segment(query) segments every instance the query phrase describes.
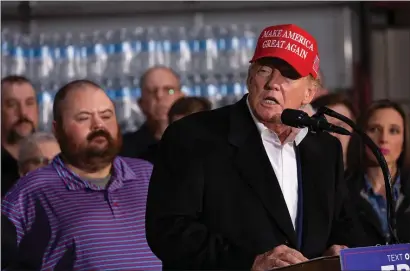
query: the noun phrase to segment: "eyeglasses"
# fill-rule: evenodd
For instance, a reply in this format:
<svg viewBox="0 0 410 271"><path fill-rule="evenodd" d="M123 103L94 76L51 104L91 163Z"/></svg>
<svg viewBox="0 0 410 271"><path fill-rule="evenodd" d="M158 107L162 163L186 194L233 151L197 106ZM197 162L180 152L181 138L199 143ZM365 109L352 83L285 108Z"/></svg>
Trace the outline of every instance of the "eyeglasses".
<svg viewBox="0 0 410 271"><path fill-rule="evenodd" d="M149 96L155 96L160 92L164 93L163 94L171 96L178 92L180 92L180 90L176 88L170 87L166 87L164 88L159 88L148 90L147 92Z"/></svg>

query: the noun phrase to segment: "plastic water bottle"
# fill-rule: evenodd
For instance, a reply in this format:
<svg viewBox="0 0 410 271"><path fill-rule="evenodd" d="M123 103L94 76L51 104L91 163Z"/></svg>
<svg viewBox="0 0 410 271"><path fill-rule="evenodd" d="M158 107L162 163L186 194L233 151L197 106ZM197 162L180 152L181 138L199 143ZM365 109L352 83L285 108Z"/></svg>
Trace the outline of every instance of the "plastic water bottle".
<svg viewBox="0 0 410 271"><path fill-rule="evenodd" d="M168 67L170 67L171 63L171 32L170 28L166 27L161 27L159 31L159 38L157 41L156 51L157 53L157 64L162 65Z"/></svg>
<svg viewBox="0 0 410 271"><path fill-rule="evenodd" d="M203 96L204 92L205 93L207 92L203 91L203 84L201 76L198 74L194 73L191 78L192 86L192 92L191 90L192 96L196 96L198 97Z"/></svg>
<svg viewBox="0 0 410 271"><path fill-rule="evenodd" d="M171 29L170 38L171 45L170 58L170 67L176 72L180 74L182 71L182 73L187 72L187 71L186 67L181 67L180 62L182 58L181 53L181 45L183 41L187 42L187 39L185 31L184 33L185 28L183 27L179 27L181 28Z"/></svg>
<svg viewBox="0 0 410 271"><path fill-rule="evenodd" d="M190 31L189 35L189 39L191 55L192 56L191 61L192 61L191 72L199 74L203 73L202 66L203 68L202 61L204 61L205 46L205 42L204 37L199 36L201 33L199 29L194 28Z"/></svg>
<svg viewBox="0 0 410 271"><path fill-rule="evenodd" d="M179 65L181 49L180 51L180 43L182 36L182 34L180 38L179 28L175 28L177 29L171 29L170 32L170 62L169 67L179 74L180 73L180 69Z"/></svg>
<svg viewBox="0 0 410 271"><path fill-rule="evenodd" d="M142 57L144 66L144 70L145 70L156 65L157 63L156 49L157 45L158 38L157 35L157 30L153 27L148 27L145 32L143 51Z"/></svg>
<svg viewBox="0 0 410 271"><path fill-rule="evenodd" d="M242 98L246 91L246 86L240 73L236 73L232 78L233 88L233 98L232 102L234 103L238 101Z"/></svg>
<svg viewBox="0 0 410 271"><path fill-rule="evenodd" d="M132 110L131 83L128 77L124 76L119 78L114 81L115 97L116 112L118 123L120 124L122 132L127 132L136 129L135 125L131 117Z"/></svg>
<svg viewBox="0 0 410 271"><path fill-rule="evenodd" d="M50 80L52 77L52 72L54 68L53 54L52 41L51 37L45 34L40 34L39 43L38 51L39 55L37 55L40 69L38 75L39 80L46 81Z"/></svg>
<svg viewBox="0 0 410 271"><path fill-rule="evenodd" d="M205 43L201 48L202 51L202 47L205 47L203 51L200 52L203 53L202 58L202 71L208 74L208 73L212 72L216 72L218 58L218 54L217 41L214 35L213 29L212 26L206 25L202 30L201 39L203 36L204 43Z"/></svg>
<svg viewBox="0 0 410 271"><path fill-rule="evenodd" d="M39 127L41 131L45 131L47 132L51 131L51 126L53 118L52 110L53 106L53 101L56 93L58 89L58 85L54 83L49 82L45 83L40 81L40 85L37 88L37 96L39 107Z"/></svg>
<svg viewBox="0 0 410 271"><path fill-rule="evenodd" d="M59 63L55 65L59 66L59 74L60 82L68 82L73 80L77 77L76 70L75 62L76 52L76 47L75 47L72 33L68 32L59 40L60 54Z"/></svg>
<svg viewBox="0 0 410 271"><path fill-rule="evenodd" d="M234 86L232 79L232 75L224 75L221 77L220 84L220 90L221 94L223 97L221 100L221 106L226 106L232 104L234 99L233 100Z"/></svg>
<svg viewBox="0 0 410 271"><path fill-rule="evenodd" d="M249 61L252 59L256 46L258 35L255 28L251 25L249 24L245 24L243 28L243 36L241 40L241 64L242 68L240 69L243 71L247 71L249 66Z"/></svg>
<svg viewBox="0 0 410 271"><path fill-rule="evenodd" d="M140 127L141 127L145 120L145 117L138 103L139 98L140 99L141 95L141 91L139 77L137 76L130 79L132 80L131 89L131 110L132 110L130 119L132 120L135 127L133 126L129 128L130 132L132 132L136 130Z"/></svg>
<svg viewBox="0 0 410 271"><path fill-rule="evenodd" d="M118 38L120 37L114 33L116 32L110 30L105 33L104 42L105 51L107 58L105 73L106 75L115 77L120 74L121 74L121 71L119 71L118 50L120 42Z"/></svg>
<svg viewBox="0 0 410 271"><path fill-rule="evenodd" d="M218 59L218 66L217 70L220 75L229 73L229 55L228 48L230 44L229 33L228 29L224 26L220 26L217 31L217 37Z"/></svg>
<svg viewBox="0 0 410 271"><path fill-rule="evenodd" d="M206 76L205 83L206 93L202 93L204 94L202 96L206 97L212 104L213 108L215 108L219 105L220 101L222 98L219 92L218 86L219 88L218 82L214 75L211 73Z"/></svg>
<svg viewBox="0 0 410 271"><path fill-rule="evenodd" d="M188 75L187 73L182 73L180 77L181 85L181 91L187 96L193 96L195 95L194 90L193 81L193 77Z"/></svg>
<svg viewBox="0 0 410 271"><path fill-rule="evenodd" d="M105 77L101 79L101 85L105 91L108 97L115 103L116 97L116 91L114 87L114 83L113 79L108 77Z"/></svg>
<svg viewBox="0 0 410 271"><path fill-rule="evenodd" d="M232 71L235 72L239 71L241 67L241 41L240 43L241 38L238 25L234 24L230 26L229 32L228 53L229 62L229 66Z"/></svg>
<svg viewBox="0 0 410 271"><path fill-rule="evenodd" d="M144 42L144 29L141 27L136 27L132 32L130 37L132 41L131 44L133 52L131 61L130 66L130 73L134 76L138 76L144 72L145 66L145 61L143 51L147 49L146 42L145 40Z"/></svg>
<svg viewBox="0 0 410 271"><path fill-rule="evenodd" d="M94 80L102 77L107 69L108 57L106 50L106 46L104 38L104 34L99 31L95 31L93 34L86 39L87 45L87 77Z"/></svg>
<svg viewBox="0 0 410 271"><path fill-rule="evenodd" d="M120 73L116 74L119 76L124 75L131 75L131 62L133 58L134 50L130 33L127 29L123 28L115 34L115 43L117 48L115 49L116 55L117 71Z"/></svg>
<svg viewBox="0 0 410 271"><path fill-rule="evenodd" d="M204 97L209 98L209 96L213 94L214 91L215 81L212 77L208 83L208 75L204 74L200 76L199 75L200 80L199 87L199 92L196 96ZM209 83L210 87L208 89L208 85Z"/></svg>
<svg viewBox="0 0 410 271"><path fill-rule="evenodd" d="M136 77L131 77L131 94L133 102L137 104L138 99L141 98L141 90L139 78L138 76L134 76Z"/></svg>
<svg viewBox="0 0 410 271"><path fill-rule="evenodd" d="M221 95L218 97L220 98L217 102L216 107L218 108L227 105L227 97L230 92L231 92L229 89L230 86L228 77L226 74L222 74L219 78L218 87L219 93L217 94Z"/></svg>
<svg viewBox="0 0 410 271"><path fill-rule="evenodd" d="M24 75L28 77L31 81L35 81L38 80L37 76L38 74L37 69L39 68L36 66L38 62L35 57L37 47L35 45L35 40L36 40L33 36L27 35L23 35L22 38L23 46L22 44L24 58L24 62L25 70Z"/></svg>
<svg viewBox="0 0 410 271"><path fill-rule="evenodd" d="M25 49L26 51L25 44L25 40L23 36L19 34L14 34L12 38L12 41L10 49L10 72L11 74L15 74L22 75L26 73L27 65L27 63L25 57Z"/></svg>
<svg viewBox="0 0 410 271"><path fill-rule="evenodd" d="M61 36L59 33L54 33L51 35L50 42L51 56L53 60L53 68L50 73L50 77L54 80L58 80L60 79L61 69L62 57Z"/></svg>
<svg viewBox="0 0 410 271"><path fill-rule="evenodd" d="M75 57L76 69L76 73L78 78L87 78L87 66L88 56L87 43L88 45L87 39L87 35L84 33L80 33L77 39L76 43L77 45L75 49L76 49Z"/></svg>
<svg viewBox="0 0 410 271"><path fill-rule="evenodd" d="M223 90L225 95L223 99L223 104L225 105L229 105L235 103L240 100L243 96L246 88L239 73L234 73L236 74L229 75L228 78L226 88Z"/></svg>
<svg viewBox="0 0 410 271"><path fill-rule="evenodd" d="M177 39L172 42L175 44L175 48L172 51L173 60L171 65L175 67L175 69L180 75L187 74L192 70L192 58L190 49L189 38L185 27L179 27L177 30L177 34L173 36Z"/></svg>
<svg viewBox="0 0 410 271"><path fill-rule="evenodd" d="M6 29L1 32L1 72L2 76L9 75L9 68L11 63L10 58L10 52L11 46L10 39L10 35L9 31Z"/></svg>

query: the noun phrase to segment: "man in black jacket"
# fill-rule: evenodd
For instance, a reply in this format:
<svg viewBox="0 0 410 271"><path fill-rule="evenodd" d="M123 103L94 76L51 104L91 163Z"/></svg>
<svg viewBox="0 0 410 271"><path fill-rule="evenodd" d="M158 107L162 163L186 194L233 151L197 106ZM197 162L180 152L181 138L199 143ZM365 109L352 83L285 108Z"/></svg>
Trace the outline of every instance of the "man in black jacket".
<svg viewBox="0 0 410 271"><path fill-rule="evenodd" d="M281 124L280 115L285 108L299 109L310 103L318 86L319 59L316 40L308 33L295 25L280 25L266 28L261 35L250 67L247 82L249 94L236 104L211 111L194 114L170 125L162 138L149 189L146 214L146 228L147 240L152 250L162 261L165 269L207 269L266 270L298 263L324 255L337 255L344 246L359 245L360 231L350 216L346 187L343 180L343 162L341 146L337 139L328 134L312 134L306 129L296 130Z"/></svg>
<svg viewBox="0 0 410 271"><path fill-rule="evenodd" d="M152 146L157 144L169 123L168 118L168 111L174 102L183 96L181 89L181 83L177 74L169 68L160 66L156 66L149 69L142 75L140 81L141 93L141 97L138 102L139 105L146 118L146 122L135 132L125 134L123 137L123 145L120 155L128 157L138 158Z"/></svg>
<svg viewBox="0 0 410 271"><path fill-rule="evenodd" d="M1 188L3 197L19 178L19 172L17 160L19 149L19 144L22 139L31 134L37 129L38 123L38 106L35 91L30 81L26 77L15 75L11 75L2 79L1 84L1 155L2 159L1 164Z"/></svg>
<svg viewBox="0 0 410 271"><path fill-rule="evenodd" d="M188 115L202 111L208 110L212 110L212 105L206 98L200 97L182 97L173 104L168 113L168 119L170 124ZM159 143L156 143L149 146L147 150L142 153L137 157L150 162L154 165L158 151L158 147Z"/></svg>

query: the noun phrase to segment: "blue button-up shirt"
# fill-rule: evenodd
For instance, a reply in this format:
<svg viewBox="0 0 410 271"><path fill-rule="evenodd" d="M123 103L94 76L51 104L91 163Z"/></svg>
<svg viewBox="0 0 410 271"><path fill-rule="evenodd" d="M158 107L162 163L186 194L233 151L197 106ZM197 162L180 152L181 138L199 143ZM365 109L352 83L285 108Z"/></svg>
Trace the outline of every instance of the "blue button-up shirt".
<svg viewBox="0 0 410 271"><path fill-rule="evenodd" d="M367 175L365 175L365 187L364 191L369 201L377 215L379 219L383 233L385 237L389 237L390 233L389 232L389 226L387 218L387 206L386 199L381 195L375 193L373 189L370 181ZM396 202L400 194L401 185L400 182L400 176L399 173L392 188L392 195Z"/></svg>

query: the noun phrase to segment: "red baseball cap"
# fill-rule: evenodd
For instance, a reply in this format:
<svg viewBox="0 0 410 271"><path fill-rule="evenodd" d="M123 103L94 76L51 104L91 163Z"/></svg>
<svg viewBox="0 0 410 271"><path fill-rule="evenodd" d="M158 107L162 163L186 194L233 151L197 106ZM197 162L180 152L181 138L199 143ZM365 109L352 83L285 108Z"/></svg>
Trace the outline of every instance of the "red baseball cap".
<svg viewBox="0 0 410 271"><path fill-rule="evenodd" d="M320 60L319 58L317 42L308 32L293 24L271 26L264 29L260 35L257 44L254 55L251 61L251 63L265 57L270 57L279 58L285 61L290 65L303 77L304 77L310 74L316 79L318 77Z"/></svg>

